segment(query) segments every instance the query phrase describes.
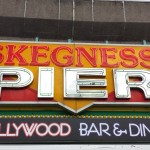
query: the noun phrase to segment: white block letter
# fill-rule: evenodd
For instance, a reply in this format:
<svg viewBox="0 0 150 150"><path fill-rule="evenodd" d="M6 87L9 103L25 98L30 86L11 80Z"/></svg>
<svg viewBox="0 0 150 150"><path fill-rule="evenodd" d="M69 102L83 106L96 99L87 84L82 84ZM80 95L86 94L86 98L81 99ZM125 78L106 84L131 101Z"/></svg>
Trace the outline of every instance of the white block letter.
<svg viewBox="0 0 150 150"><path fill-rule="evenodd" d="M91 68L64 68L64 97L67 98L102 98L107 98L108 96L107 90L83 90L79 88L82 87L105 87L107 85L106 80L107 79L80 79L79 76L85 76L90 77L88 76L94 77L92 76L99 77L105 77L106 73L105 69Z"/></svg>
<svg viewBox="0 0 150 150"><path fill-rule="evenodd" d="M131 98L131 95L130 88L138 88L142 89L146 98L150 98L150 71L144 70L135 70L131 69L133 70L125 69L114 69L113 72L114 76L115 92L116 98ZM139 81L129 81L129 77L135 77L139 78L139 77L143 80Z"/></svg>
<svg viewBox="0 0 150 150"><path fill-rule="evenodd" d="M38 84L38 97L40 98L44 97L43 98L45 97L46 98L52 98L54 95L54 68L50 67L39 67L39 71Z"/></svg>
<svg viewBox="0 0 150 150"><path fill-rule="evenodd" d="M3 87L8 88L14 88L25 87L29 85L33 80L33 75L31 71L25 68L19 67L0 67L0 97L1 95L1 91ZM6 80L2 78L6 75L7 76L14 77L12 76L17 76L17 79L15 80L11 79L13 80Z"/></svg>

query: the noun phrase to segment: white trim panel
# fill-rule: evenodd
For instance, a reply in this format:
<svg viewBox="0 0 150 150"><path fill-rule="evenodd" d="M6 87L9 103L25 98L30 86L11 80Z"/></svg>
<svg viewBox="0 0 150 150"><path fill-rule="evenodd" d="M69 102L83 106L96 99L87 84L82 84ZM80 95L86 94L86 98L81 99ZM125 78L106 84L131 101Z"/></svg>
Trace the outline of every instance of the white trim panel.
<svg viewBox="0 0 150 150"><path fill-rule="evenodd" d="M40 149L47 150L70 150L71 147L71 150L148 150L150 149L150 145L130 145L132 144L128 145L114 145L110 144L102 145L74 145L70 144L72 145L60 145L62 144L56 145L43 145L45 144L39 145L25 145L21 144L23 145L1 145L0 148L2 150L42 150Z"/></svg>

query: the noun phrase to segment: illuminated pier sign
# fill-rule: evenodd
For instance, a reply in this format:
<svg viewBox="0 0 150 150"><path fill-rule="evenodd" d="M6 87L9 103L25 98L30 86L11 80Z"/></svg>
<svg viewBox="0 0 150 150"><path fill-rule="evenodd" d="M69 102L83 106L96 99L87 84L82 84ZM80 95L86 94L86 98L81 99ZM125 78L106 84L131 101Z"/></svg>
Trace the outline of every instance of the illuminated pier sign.
<svg viewBox="0 0 150 150"><path fill-rule="evenodd" d="M85 44L72 43L74 44L58 43L48 43L6 42L0 42L0 104L12 103L27 104L34 104L59 105L75 113L77 113L93 105L139 105L150 106L150 53L150 46L116 45Z"/></svg>

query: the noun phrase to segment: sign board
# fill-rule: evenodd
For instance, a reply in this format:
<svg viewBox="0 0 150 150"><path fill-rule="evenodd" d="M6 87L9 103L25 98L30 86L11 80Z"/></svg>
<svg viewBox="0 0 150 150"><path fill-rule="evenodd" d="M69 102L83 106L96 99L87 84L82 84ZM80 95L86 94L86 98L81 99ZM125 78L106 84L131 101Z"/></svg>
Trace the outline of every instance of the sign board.
<svg viewBox="0 0 150 150"><path fill-rule="evenodd" d="M33 104L58 105L67 109L75 113L77 113L93 105L111 105L118 106L133 105L150 106L150 46L126 45L86 44L72 43L48 43L16 42L7 42L1 41L0 46L0 104Z"/></svg>
<svg viewBox="0 0 150 150"><path fill-rule="evenodd" d="M32 144L53 143L89 143L87 144L94 143L119 143L117 142L124 143L149 143L150 137L150 123L149 119L86 119L72 118L68 119L62 118L45 118L41 119L37 118L10 118L8 119L0 119L0 143L28 143Z"/></svg>

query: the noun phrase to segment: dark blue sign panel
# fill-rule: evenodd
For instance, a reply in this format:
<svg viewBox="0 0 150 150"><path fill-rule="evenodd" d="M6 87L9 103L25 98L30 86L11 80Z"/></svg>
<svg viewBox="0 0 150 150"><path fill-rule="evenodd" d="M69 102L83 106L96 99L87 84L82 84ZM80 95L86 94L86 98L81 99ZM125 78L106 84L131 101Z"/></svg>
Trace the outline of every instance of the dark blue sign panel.
<svg viewBox="0 0 150 150"><path fill-rule="evenodd" d="M85 119L73 118L69 119L63 118L52 118L54 119L48 118L12 118L10 119L0 119L0 143L33 143L37 144L44 143L64 143L62 144L69 143L124 143L150 143L150 119Z"/></svg>

